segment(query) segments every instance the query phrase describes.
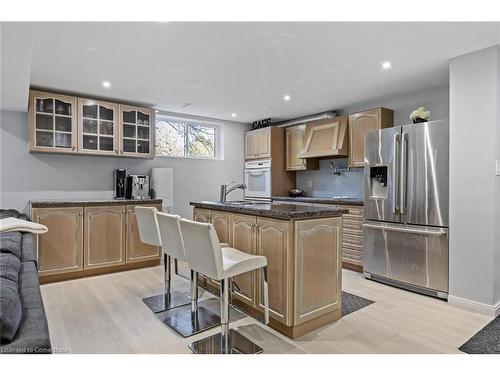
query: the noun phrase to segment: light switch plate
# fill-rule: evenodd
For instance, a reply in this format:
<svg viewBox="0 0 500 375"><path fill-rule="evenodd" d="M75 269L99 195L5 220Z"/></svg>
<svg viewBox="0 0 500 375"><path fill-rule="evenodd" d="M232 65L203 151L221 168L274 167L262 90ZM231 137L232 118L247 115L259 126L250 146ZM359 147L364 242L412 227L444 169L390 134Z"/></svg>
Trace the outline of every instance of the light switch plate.
<svg viewBox="0 0 500 375"><path fill-rule="evenodd" d="M313 185L313 184L312 180L308 180L308 188L311 189Z"/></svg>
<svg viewBox="0 0 500 375"><path fill-rule="evenodd" d="M496 176L500 176L500 160L496 160L495 163L495 174Z"/></svg>

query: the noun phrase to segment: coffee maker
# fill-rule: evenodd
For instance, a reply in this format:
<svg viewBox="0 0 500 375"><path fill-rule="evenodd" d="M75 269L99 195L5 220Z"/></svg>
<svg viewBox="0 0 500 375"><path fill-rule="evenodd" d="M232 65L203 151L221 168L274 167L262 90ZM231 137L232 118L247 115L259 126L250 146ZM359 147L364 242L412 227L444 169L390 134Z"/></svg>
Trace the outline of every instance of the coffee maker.
<svg viewBox="0 0 500 375"><path fill-rule="evenodd" d="M124 169L115 169L114 174L114 199L125 199L126 195L126 170Z"/></svg>
<svg viewBox="0 0 500 375"><path fill-rule="evenodd" d="M150 177L145 175L127 175L126 194L126 199L146 199L150 198Z"/></svg>

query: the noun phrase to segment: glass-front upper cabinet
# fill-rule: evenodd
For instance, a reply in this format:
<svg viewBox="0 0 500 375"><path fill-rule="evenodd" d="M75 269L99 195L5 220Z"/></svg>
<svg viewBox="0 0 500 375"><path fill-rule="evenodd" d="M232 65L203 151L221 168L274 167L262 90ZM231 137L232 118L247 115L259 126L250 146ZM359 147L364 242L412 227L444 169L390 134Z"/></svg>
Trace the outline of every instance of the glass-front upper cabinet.
<svg viewBox="0 0 500 375"><path fill-rule="evenodd" d="M78 98L78 117L79 121L78 132L78 153L112 155L119 155L118 116L118 105L114 103L106 102L90 99Z"/></svg>
<svg viewBox="0 0 500 375"><path fill-rule="evenodd" d="M29 147L30 151L64 153L77 153L77 131L76 98L69 96L37 91L30 91L29 102L29 112L30 138Z"/></svg>
<svg viewBox="0 0 500 375"><path fill-rule="evenodd" d="M150 109L123 105L119 106L121 130L120 131L120 154L123 155L139 157L153 158L154 138L155 127L154 124L154 111Z"/></svg>

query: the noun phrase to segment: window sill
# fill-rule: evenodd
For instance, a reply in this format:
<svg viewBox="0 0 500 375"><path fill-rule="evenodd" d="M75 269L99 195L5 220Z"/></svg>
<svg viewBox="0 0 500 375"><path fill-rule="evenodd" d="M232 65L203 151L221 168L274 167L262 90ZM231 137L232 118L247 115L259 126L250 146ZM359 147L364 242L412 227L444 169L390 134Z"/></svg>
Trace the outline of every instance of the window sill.
<svg viewBox="0 0 500 375"><path fill-rule="evenodd" d="M214 157L210 157L190 156L177 156L163 155L155 154L155 158L163 158L182 159L190 159L199 160L216 161L220 161L225 160L222 158Z"/></svg>

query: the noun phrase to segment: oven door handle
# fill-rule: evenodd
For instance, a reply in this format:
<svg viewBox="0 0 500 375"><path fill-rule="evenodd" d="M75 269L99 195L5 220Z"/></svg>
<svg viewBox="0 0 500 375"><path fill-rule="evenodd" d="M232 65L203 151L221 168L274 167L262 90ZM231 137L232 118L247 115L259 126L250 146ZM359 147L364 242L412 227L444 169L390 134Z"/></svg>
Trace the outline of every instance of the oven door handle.
<svg viewBox="0 0 500 375"><path fill-rule="evenodd" d="M246 175L247 174L251 176L258 176L263 175L267 172L264 170L260 171L246 171Z"/></svg>

